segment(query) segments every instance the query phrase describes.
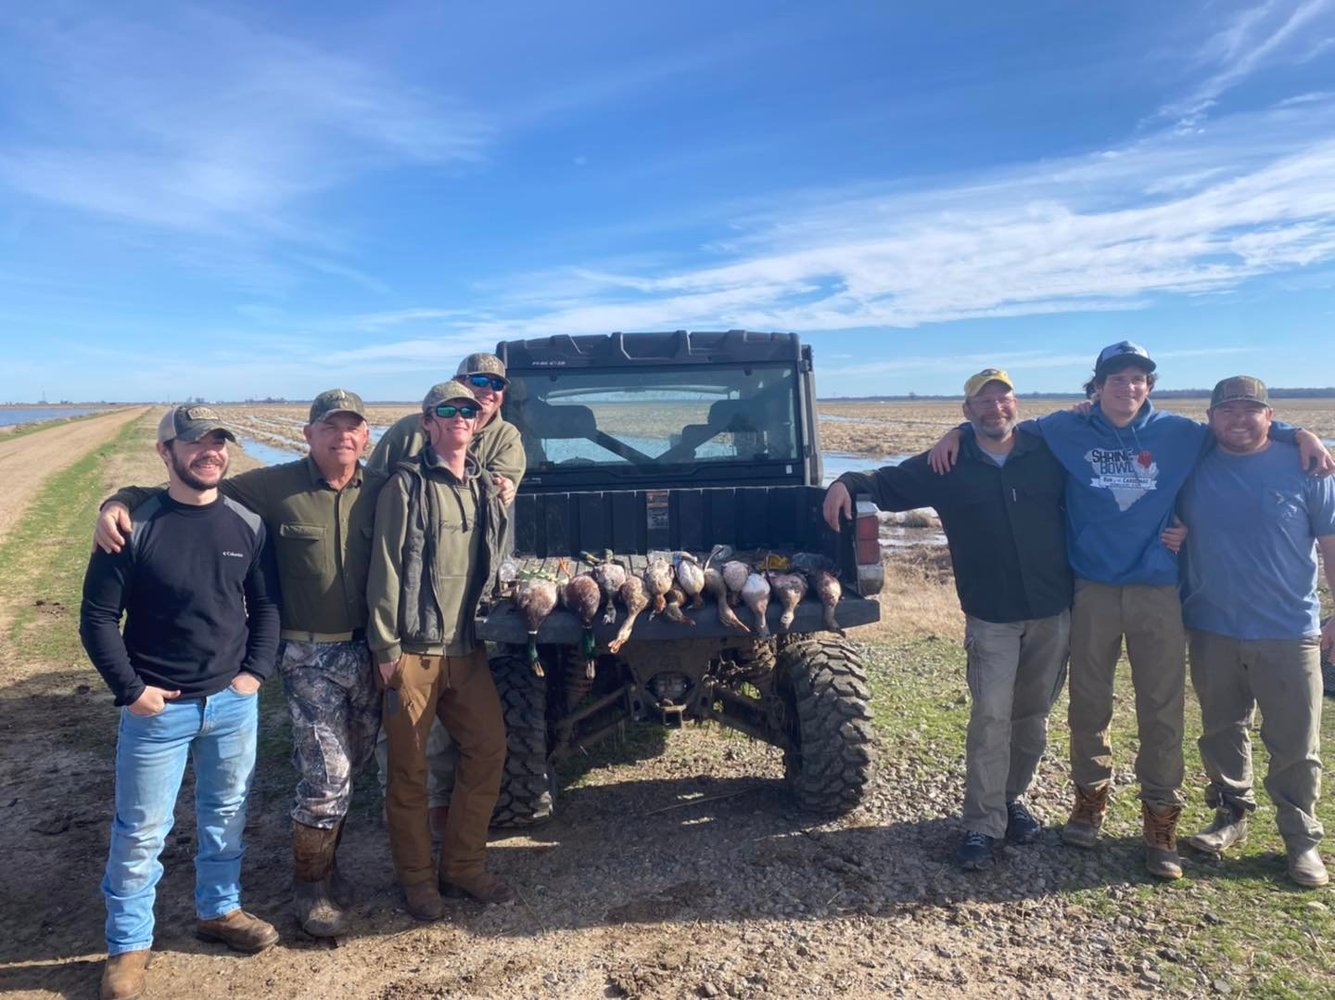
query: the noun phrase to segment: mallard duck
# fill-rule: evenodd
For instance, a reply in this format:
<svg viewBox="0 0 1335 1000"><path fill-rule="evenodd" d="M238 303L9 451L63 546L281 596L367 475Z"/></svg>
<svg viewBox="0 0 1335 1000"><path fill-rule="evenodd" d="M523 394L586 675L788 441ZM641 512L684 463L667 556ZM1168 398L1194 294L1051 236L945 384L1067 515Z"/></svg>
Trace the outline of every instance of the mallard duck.
<svg viewBox="0 0 1335 1000"><path fill-rule="evenodd" d="M616 654L629 638L636 618L649 605L642 580L635 575L627 575L626 580L618 590L618 599L628 611L617 634L607 647L612 653Z"/></svg>
<svg viewBox="0 0 1335 1000"><path fill-rule="evenodd" d="M664 558L659 557L651 560L646 568L644 575L645 592L652 605L651 617L663 612L666 603L665 597L674 580L674 574L671 566Z"/></svg>
<svg viewBox="0 0 1335 1000"><path fill-rule="evenodd" d="M709 565L704 568L704 591L712 596L716 603L718 618L721 623L727 626L749 634L751 630L736 616L727 600L727 589L720 570L716 566Z"/></svg>
<svg viewBox="0 0 1335 1000"><path fill-rule="evenodd" d="M756 622L755 633L762 637L768 637L770 633L766 617L771 591L770 585L764 574L752 572L747 578L742 590L742 599L755 616Z"/></svg>
<svg viewBox="0 0 1335 1000"><path fill-rule="evenodd" d="M581 573L572 577L567 583L563 593L564 604L582 624L581 653L585 660L586 676L593 677L595 661L595 641L592 625L602 603L602 593L598 583L591 574Z"/></svg>
<svg viewBox="0 0 1335 1000"><path fill-rule="evenodd" d="M797 573L772 573L767 574L771 589L776 596L782 609L779 625L780 631L787 632L792 624L797 607L809 588L805 577Z"/></svg>
<svg viewBox="0 0 1335 1000"><path fill-rule="evenodd" d="M558 595L556 578L549 574L541 571L527 571L519 575L514 602L526 624L528 635L528 659L534 673L542 677L545 673L538 658L537 645L537 636L542 624L556 607Z"/></svg>

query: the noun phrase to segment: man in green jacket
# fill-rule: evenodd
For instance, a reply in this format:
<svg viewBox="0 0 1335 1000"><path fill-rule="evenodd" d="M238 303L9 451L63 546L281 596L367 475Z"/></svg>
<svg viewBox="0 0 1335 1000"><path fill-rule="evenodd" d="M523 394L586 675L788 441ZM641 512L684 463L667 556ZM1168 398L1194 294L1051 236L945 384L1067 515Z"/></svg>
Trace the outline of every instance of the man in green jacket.
<svg viewBox="0 0 1335 1000"><path fill-rule="evenodd" d="M500 412L509 383L505 363L495 354L480 352L466 356L458 366L455 378L469 387L480 409L470 450L481 466L495 477L503 502L510 504L526 469L526 455L520 435L516 427L503 419ZM431 727L427 745L429 811L432 829L438 837L446 824L456 756L449 734L439 723ZM415 458L422 450L425 438L419 414L408 414L390 427L380 439L368 460L368 466L388 477L394 472L399 462ZM387 787L387 751L383 727L377 740L376 753L382 791Z"/></svg>
<svg viewBox="0 0 1335 1000"><path fill-rule="evenodd" d="M500 789L507 741L502 710L483 644L473 632L478 601L493 587L509 518L492 476L469 450L481 409L467 384L456 380L434 386L423 399L421 423L425 444L415 463L400 462L378 500L368 587L368 637L384 690L383 717L389 757L386 809L394 865L411 915L425 921L442 917L441 890L491 903L512 903L516 893L507 883L484 870L487 829ZM437 866L433 868L427 805L425 744L434 719L443 722L458 747L459 759Z"/></svg>
<svg viewBox="0 0 1335 1000"><path fill-rule="evenodd" d="M283 650L279 661L293 727L293 759L299 777L293 809L294 912L304 931L319 938L343 933L348 891L338 878L334 856L356 776L372 754L379 725L380 701L364 630L367 622L366 587L375 505L385 477L363 467L359 461L369 437L362 400L353 392L332 388L313 401L304 433L311 450L304 459L249 471L220 482L220 492L258 513L274 539L282 592L281 611ZM118 492L103 508L95 541L109 552L118 551L131 531L128 510L159 491L133 487Z"/></svg>

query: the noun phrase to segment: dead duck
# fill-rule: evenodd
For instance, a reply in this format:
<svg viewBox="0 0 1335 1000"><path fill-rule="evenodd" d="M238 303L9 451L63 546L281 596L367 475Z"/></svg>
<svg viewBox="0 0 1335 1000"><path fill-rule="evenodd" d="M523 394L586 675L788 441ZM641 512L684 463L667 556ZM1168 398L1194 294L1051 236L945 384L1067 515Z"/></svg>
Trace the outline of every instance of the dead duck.
<svg viewBox="0 0 1335 1000"><path fill-rule="evenodd" d="M724 625L749 634L751 630L735 614L728 602L727 591L720 569L711 565L707 565L704 570L704 591L712 596L716 604L718 619Z"/></svg>
<svg viewBox="0 0 1335 1000"><path fill-rule="evenodd" d="M756 623L755 632L758 636L767 637L771 635L766 618L771 590L770 585L763 573L751 572L742 589L742 599L755 617Z"/></svg>
<svg viewBox="0 0 1335 1000"><path fill-rule="evenodd" d="M844 629L838 624L835 613L835 609L842 595L842 587L836 575L828 570L821 569L811 575L811 583L823 606L823 623L825 628L842 636L846 634Z"/></svg>
<svg viewBox="0 0 1335 1000"><path fill-rule="evenodd" d="M617 634L609 643L608 648L615 655L630 637L635 620L649 604L642 579L633 575L627 575L626 579L618 590L618 599L626 609L627 613Z"/></svg>
<svg viewBox="0 0 1335 1000"><path fill-rule="evenodd" d="M808 582L804 576L797 573L784 572L767 574L768 582L782 609L782 613L778 623L780 631L787 632L790 628L794 619L796 609L808 589Z"/></svg>
<svg viewBox="0 0 1335 1000"><path fill-rule="evenodd" d="M666 594L673 584L674 576L671 565L664 558L656 557L650 561L644 573L645 593L651 604L651 617L663 612L666 602Z"/></svg>
<svg viewBox="0 0 1335 1000"><path fill-rule="evenodd" d="M563 598L565 606L581 623L583 627L580 651L585 660L586 676L593 677L596 647L593 629L593 623L602 603L602 592L598 583L591 574L581 573L572 577L564 587Z"/></svg>
<svg viewBox="0 0 1335 1000"><path fill-rule="evenodd" d="M675 554L676 564L676 581L686 596L691 599L691 608L697 609L703 606L703 599L704 571L697 557L689 552L683 551Z"/></svg>
<svg viewBox="0 0 1335 1000"><path fill-rule="evenodd" d="M610 555L608 560L594 566L590 573L599 586L606 603L606 610L602 620L606 624L614 624L616 617L615 599L618 591L627 578L626 570L621 564L610 560Z"/></svg>
<svg viewBox="0 0 1335 1000"><path fill-rule="evenodd" d="M535 675L544 676L544 671L538 657L537 646L537 636L542 624L556 607L558 596L557 582L554 576L539 570L523 572L519 575L514 601L526 625L528 636L528 660Z"/></svg>
<svg viewBox="0 0 1335 1000"><path fill-rule="evenodd" d="M723 563L721 572L727 591L728 603L735 608L740 601L742 592L748 578L752 571L749 564L740 560L730 560Z"/></svg>
<svg viewBox="0 0 1335 1000"><path fill-rule="evenodd" d="M666 620L676 623L694 626L696 622L684 613L683 609L687 596L679 584L674 583L669 589L665 597L665 607L662 615Z"/></svg>

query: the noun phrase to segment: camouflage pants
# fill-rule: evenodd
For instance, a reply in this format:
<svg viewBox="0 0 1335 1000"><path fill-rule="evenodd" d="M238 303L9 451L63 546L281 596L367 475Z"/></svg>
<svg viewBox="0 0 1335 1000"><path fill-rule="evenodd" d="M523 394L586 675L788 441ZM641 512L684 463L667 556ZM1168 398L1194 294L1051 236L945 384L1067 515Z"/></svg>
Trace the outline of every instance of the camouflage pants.
<svg viewBox="0 0 1335 1000"><path fill-rule="evenodd" d="M348 812L354 778L373 753L380 723L381 699L374 679L372 658L364 641L314 643L288 640L284 644L280 665L292 723L293 763L299 777L292 812L293 820L307 826L332 829Z"/></svg>

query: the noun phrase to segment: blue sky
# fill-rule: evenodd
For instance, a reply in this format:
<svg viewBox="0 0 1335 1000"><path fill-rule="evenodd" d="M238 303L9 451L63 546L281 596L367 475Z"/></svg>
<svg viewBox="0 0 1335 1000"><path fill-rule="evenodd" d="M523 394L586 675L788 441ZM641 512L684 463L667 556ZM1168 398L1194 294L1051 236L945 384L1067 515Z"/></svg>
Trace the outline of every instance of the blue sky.
<svg viewBox="0 0 1335 1000"><path fill-rule="evenodd" d="M0 9L0 400L306 397L338 384L378 399L415 399L464 355L510 337L676 328L796 330L814 346L821 396L958 392L965 375L989 363L1007 366L1022 391L1076 391L1100 346L1129 336L1150 346L1166 388L1200 387L1241 371L1285 387L1335 383L1335 0L961 3L934 6L883 2L615 2L177 4L49 1Z"/></svg>

